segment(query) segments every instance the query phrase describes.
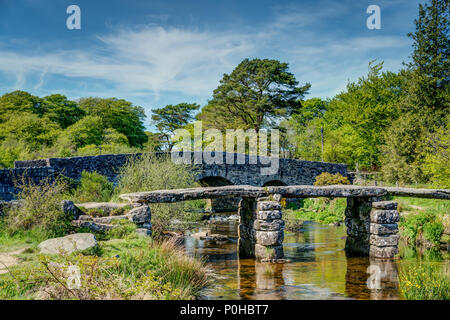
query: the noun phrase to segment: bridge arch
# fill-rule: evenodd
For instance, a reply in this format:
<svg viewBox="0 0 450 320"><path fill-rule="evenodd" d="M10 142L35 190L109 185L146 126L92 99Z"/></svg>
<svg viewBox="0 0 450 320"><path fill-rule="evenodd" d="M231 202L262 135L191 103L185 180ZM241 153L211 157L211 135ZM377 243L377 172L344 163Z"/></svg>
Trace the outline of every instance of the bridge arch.
<svg viewBox="0 0 450 320"><path fill-rule="evenodd" d="M233 183L229 180L221 176L207 176L200 178L198 181L202 187L216 187L221 186L231 185L235 184Z"/></svg>
<svg viewBox="0 0 450 320"><path fill-rule="evenodd" d="M280 180L271 180L266 182L265 182L262 187L271 186L287 186L287 184Z"/></svg>
<svg viewBox="0 0 450 320"><path fill-rule="evenodd" d="M206 206L205 211L213 213L218 212L229 212L236 211L239 204L240 198L218 198L214 199L206 199ZM231 181L221 176L206 176L199 179L198 181L202 187L218 187L230 185L235 185Z"/></svg>

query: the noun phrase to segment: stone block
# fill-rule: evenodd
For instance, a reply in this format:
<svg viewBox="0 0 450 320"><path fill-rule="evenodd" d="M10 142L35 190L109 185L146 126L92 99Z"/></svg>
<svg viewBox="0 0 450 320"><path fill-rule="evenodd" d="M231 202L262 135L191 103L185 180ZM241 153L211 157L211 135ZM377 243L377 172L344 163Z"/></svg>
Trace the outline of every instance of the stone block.
<svg viewBox="0 0 450 320"><path fill-rule="evenodd" d="M257 210L262 210L260 211L269 210L279 210L281 209L281 205L280 202L276 201L259 201L257 204Z"/></svg>
<svg viewBox="0 0 450 320"><path fill-rule="evenodd" d="M370 226L370 233L376 235L386 235L397 234L398 232L398 226L396 223L390 224L383 224L371 223Z"/></svg>
<svg viewBox="0 0 450 320"><path fill-rule="evenodd" d="M370 243L372 246L383 247L396 246L398 245L399 235L389 235L383 236L375 235L371 235L370 238Z"/></svg>
<svg viewBox="0 0 450 320"><path fill-rule="evenodd" d="M285 225L285 224L284 220L279 219L269 220L260 220L258 219L254 221L254 229L260 231L274 231L283 230Z"/></svg>
<svg viewBox="0 0 450 320"><path fill-rule="evenodd" d="M265 246L257 244L256 243L254 248L255 252L255 258L258 260L262 260L271 259L269 260L275 259L279 259L284 257L283 247L282 245L274 246Z"/></svg>
<svg viewBox="0 0 450 320"><path fill-rule="evenodd" d="M271 220L280 219L282 218L282 214L280 210L273 210L269 211L257 211L254 216L255 219L264 220Z"/></svg>
<svg viewBox="0 0 450 320"><path fill-rule="evenodd" d="M398 253L398 248L397 246L383 247L379 247L371 245L369 253L370 257L377 258L381 258L390 259L394 258L397 253Z"/></svg>
<svg viewBox="0 0 450 320"><path fill-rule="evenodd" d="M150 222L151 220L151 214L150 207L146 205L138 207L131 209L127 215L129 220L135 223L141 223Z"/></svg>
<svg viewBox="0 0 450 320"><path fill-rule="evenodd" d="M386 210L397 210L397 206L398 206L397 202L391 201L380 201L378 202L372 202L372 208Z"/></svg>
<svg viewBox="0 0 450 320"><path fill-rule="evenodd" d="M282 231L256 231L255 234L256 243L265 246L270 246L281 245L284 239L284 232Z"/></svg>
<svg viewBox="0 0 450 320"><path fill-rule="evenodd" d="M372 210L370 214L370 220L372 223L385 224L390 224L394 223L399 222L400 218L399 214L397 210Z"/></svg>

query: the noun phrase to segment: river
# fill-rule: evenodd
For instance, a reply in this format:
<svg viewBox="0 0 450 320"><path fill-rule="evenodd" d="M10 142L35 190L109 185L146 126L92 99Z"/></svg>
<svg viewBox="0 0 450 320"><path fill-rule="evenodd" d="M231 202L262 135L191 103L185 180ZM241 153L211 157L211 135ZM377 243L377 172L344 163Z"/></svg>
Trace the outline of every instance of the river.
<svg viewBox="0 0 450 320"><path fill-rule="evenodd" d="M185 243L188 254L203 257L211 268L215 278L213 285L204 290L201 299L292 299L296 300L307 299L362 299L366 300L391 299L402 299L398 286L398 270L401 263L417 263L421 260L420 256L414 253L403 244L400 245L400 253L403 258L393 262L382 262L367 258L347 258L344 251L346 231L344 226L334 226L322 225L312 222L305 222L302 228L296 233L285 232L284 247L285 257L291 261L283 264L258 263L253 259L239 259L237 253L237 221L214 223L208 227L202 226L191 232L207 231L226 235L232 240L227 243L217 243L201 240L187 235ZM449 270L449 260L441 260L442 266Z"/></svg>

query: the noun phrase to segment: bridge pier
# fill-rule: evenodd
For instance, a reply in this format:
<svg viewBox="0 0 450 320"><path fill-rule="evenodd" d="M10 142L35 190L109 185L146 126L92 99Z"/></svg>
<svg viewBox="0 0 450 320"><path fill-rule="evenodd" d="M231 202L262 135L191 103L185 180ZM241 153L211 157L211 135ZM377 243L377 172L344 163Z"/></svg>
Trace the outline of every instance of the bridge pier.
<svg viewBox="0 0 450 320"><path fill-rule="evenodd" d="M399 241L398 228L399 214L397 210L397 203L390 201L381 201L377 198L360 197L362 198L347 198L347 207L345 213L345 224L347 228L347 238L345 250L348 256L369 256L373 258L388 259L393 259L398 252L398 239Z"/></svg>
<svg viewBox="0 0 450 320"><path fill-rule="evenodd" d="M270 197L256 198L243 198L239 205L239 213L240 219L238 249L240 257L253 257L260 261L275 261L284 257L283 247L282 245L284 238L284 221L282 220L281 203L280 205L281 195L275 195Z"/></svg>

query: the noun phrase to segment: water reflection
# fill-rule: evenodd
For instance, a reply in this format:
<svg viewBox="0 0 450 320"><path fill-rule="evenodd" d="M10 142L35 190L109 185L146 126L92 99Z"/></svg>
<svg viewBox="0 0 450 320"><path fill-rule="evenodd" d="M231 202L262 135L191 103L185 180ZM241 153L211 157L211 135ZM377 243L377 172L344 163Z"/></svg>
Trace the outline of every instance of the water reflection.
<svg viewBox="0 0 450 320"><path fill-rule="evenodd" d="M186 241L186 247L189 253L205 257L216 277L214 285L204 291L203 298L208 299L367 299L375 300L382 299L401 299L398 287L398 261L383 261L366 258L347 258L344 251L346 234L344 226L325 226L312 223L306 223L300 233L285 233L284 249L285 255L292 262L284 264L271 264L259 263L252 259L238 259L237 252L237 223L228 222L215 226L213 232L227 235L231 238L230 242L220 245L188 237ZM194 232L206 229L202 228Z"/></svg>

